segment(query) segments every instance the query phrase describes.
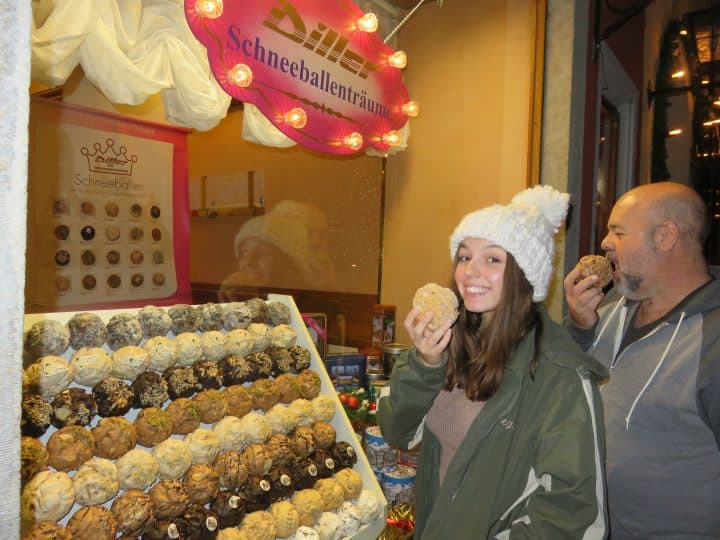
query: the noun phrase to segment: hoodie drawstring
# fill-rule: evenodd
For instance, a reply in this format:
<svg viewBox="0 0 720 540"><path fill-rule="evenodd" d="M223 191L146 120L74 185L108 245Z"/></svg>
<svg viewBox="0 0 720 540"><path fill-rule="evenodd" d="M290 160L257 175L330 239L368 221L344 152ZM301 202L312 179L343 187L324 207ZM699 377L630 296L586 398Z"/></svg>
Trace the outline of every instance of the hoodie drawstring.
<svg viewBox="0 0 720 540"><path fill-rule="evenodd" d="M630 419L637 404L646 390L649 386L659 370L667 355L685 317L686 313L682 311L678 322L669 342L668 343L660 359L652 373L641 390L636 397L625 419L626 425L626 430L629 430Z"/></svg>
<svg viewBox="0 0 720 540"><path fill-rule="evenodd" d="M624 303L624 297L622 297L617 303L611 312L606 321L598 333L597 337L588 350L588 354L595 349L601 337L609 324L612 320L616 312ZM624 325L621 321L620 327L622 333L622 328Z"/></svg>

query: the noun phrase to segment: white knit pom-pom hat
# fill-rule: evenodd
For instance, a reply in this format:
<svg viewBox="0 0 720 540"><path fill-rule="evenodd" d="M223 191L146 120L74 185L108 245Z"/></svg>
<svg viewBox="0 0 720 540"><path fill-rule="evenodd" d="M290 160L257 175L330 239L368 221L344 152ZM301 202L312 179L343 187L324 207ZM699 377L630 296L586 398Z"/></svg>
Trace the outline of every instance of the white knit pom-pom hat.
<svg viewBox="0 0 720 540"><path fill-rule="evenodd" d="M569 195L558 191L550 186L544 185L527 189L515 195L509 205L495 205L470 213L463 218L450 237L450 249L451 259L455 258L460 243L467 238L480 238L493 242L512 254L533 288L533 302L539 302L546 298L551 275L555 245L554 238L567 214L569 202Z"/></svg>

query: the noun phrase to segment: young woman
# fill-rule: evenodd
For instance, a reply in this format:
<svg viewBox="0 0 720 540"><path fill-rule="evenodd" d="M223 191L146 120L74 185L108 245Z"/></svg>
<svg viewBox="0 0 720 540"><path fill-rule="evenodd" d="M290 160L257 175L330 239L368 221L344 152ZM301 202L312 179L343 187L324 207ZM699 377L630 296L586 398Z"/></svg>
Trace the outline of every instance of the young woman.
<svg viewBox="0 0 720 540"><path fill-rule="evenodd" d="M384 437L391 444L406 447L422 442L416 482L415 539L601 539L606 537L606 518L604 505L602 416L597 381L607 377L606 369L580 350L561 327L551 320L541 302L545 299L552 270L554 236L567 214L568 197L545 185L520 192L508 206L495 205L466 215L450 239L454 269L453 289L460 299L460 314L456 324L446 323L434 332L427 328L433 313L420 316L416 309L409 312L404 325L415 345L394 365L389 394L379 401L378 420Z"/></svg>

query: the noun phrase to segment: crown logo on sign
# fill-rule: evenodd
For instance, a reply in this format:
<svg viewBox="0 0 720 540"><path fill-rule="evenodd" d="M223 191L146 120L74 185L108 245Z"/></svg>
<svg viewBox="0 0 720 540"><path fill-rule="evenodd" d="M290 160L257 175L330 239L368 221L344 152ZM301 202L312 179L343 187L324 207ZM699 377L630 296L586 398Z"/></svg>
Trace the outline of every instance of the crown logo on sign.
<svg viewBox="0 0 720 540"><path fill-rule="evenodd" d="M132 175L132 170L133 166L138 160L137 155L127 156L127 147L121 146L117 152L114 147L115 141L111 139L107 139L105 148L103 149L101 143L94 142L92 154L87 147L81 147L81 154L85 156L88 163L88 167L91 172L110 173L124 175Z"/></svg>

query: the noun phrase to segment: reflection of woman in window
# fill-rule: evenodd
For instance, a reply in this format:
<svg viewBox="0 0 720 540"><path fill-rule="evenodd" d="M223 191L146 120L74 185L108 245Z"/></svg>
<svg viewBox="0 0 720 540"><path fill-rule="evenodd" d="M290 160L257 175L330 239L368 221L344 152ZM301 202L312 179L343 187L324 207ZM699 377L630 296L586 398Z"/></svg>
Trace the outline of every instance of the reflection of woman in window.
<svg viewBox="0 0 720 540"><path fill-rule="evenodd" d="M295 201L282 201L266 215L252 218L241 227L234 240L234 250L237 263L237 271L228 276L221 285L220 301L229 301L243 296L242 288L255 287L270 287L296 289L326 289L334 285L334 269L327 251L327 220L321 210Z"/></svg>

